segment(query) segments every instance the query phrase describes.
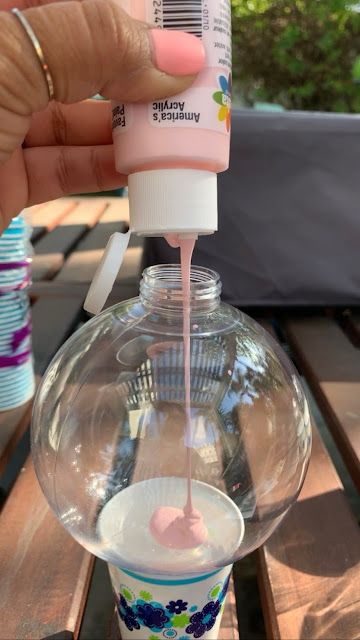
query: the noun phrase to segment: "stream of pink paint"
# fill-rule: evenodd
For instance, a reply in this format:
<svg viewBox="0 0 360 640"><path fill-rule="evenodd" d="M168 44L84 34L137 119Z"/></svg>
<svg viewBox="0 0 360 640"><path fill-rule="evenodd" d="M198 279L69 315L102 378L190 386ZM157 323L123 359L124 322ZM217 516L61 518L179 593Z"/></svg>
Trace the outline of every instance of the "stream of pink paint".
<svg viewBox="0 0 360 640"><path fill-rule="evenodd" d="M185 443L187 450L187 500L183 509L167 506L159 507L154 513L150 522L150 530L153 536L160 544L169 548L186 549L196 548L206 541L208 533L201 513L194 508L192 498L192 473L191 452L193 439L192 434L191 405L191 343L190 339L191 329L191 262L196 240L195 238L185 238L181 239L171 238L171 246L180 246L182 288L183 296L183 342L184 364L185 406L186 423L185 430Z"/></svg>
<svg viewBox="0 0 360 640"><path fill-rule="evenodd" d="M184 370L185 402L186 425L185 442L187 449L187 481L188 485L187 500L184 510L184 514L189 517L193 514L192 493L191 481L192 473L191 457L192 439L191 410L191 383L190 364L191 355L190 328L191 316L190 312L191 282L190 277L192 257L195 245L195 239L180 239L180 251L183 303L183 336Z"/></svg>

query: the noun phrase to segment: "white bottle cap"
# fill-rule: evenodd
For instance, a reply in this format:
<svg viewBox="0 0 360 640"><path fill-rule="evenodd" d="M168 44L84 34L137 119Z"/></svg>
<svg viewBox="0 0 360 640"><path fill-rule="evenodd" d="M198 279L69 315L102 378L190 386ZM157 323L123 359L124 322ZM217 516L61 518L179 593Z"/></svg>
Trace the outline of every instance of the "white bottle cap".
<svg viewBox="0 0 360 640"><path fill-rule="evenodd" d="M135 173L129 176L128 184L129 190L130 220L131 230L140 235L153 236L163 236L169 233L194 234L211 234L218 229L217 182L217 174L212 172L190 169L161 169Z"/></svg>

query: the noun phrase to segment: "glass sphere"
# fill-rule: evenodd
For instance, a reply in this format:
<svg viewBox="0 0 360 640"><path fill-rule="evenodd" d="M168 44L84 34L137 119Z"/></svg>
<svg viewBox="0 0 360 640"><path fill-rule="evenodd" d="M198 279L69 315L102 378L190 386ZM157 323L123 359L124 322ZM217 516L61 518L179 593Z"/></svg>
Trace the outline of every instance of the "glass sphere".
<svg viewBox="0 0 360 640"><path fill-rule="evenodd" d="M191 336L190 359L191 393L191 435L186 431L181 273L178 265L161 265L144 271L139 297L114 306L88 322L67 341L50 364L37 393L32 423L32 451L40 484L56 516L77 541L96 555L123 569L161 575L204 573L232 563L264 543L279 524L298 495L305 477L311 446L310 417L302 386L292 364L280 347L262 327L243 313L220 301L220 281L216 273L194 266L191 272ZM160 505L182 508L186 503L188 466L191 470L194 507L202 512L208 533L207 542L187 550L163 547L150 533L149 523L153 513Z"/></svg>

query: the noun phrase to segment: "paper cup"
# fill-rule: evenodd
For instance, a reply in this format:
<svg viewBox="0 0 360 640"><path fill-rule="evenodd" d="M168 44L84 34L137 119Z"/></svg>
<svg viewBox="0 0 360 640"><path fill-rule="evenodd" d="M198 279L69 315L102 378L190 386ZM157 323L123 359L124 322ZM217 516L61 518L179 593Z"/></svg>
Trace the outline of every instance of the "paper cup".
<svg viewBox="0 0 360 640"><path fill-rule="evenodd" d="M27 380L28 372L27 367L26 369L28 363L25 363L25 365L20 365L16 367L4 367L1 371L5 373L0 375L0 389L6 389L13 390L21 388L24 379Z"/></svg>
<svg viewBox="0 0 360 640"><path fill-rule="evenodd" d="M4 265L1 270L1 274L6 274L17 269L21 269L26 268L25 260L27 259L28 255L28 251L23 247L6 246L8 247L0 247L0 262ZM10 263L19 263L23 263L15 266Z"/></svg>
<svg viewBox="0 0 360 640"><path fill-rule="evenodd" d="M0 310L0 323L6 326L7 321L18 321L25 318L28 314L29 311L28 308L24 308L12 306L9 305L9 307Z"/></svg>
<svg viewBox="0 0 360 640"><path fill-rule="evenodd" d="M103 557L109 561L109 568L116 599L121 631L123 639L146 640L150 638L201 637L208 640L217 638L231 567L230 563L242 541L244 533L244 521L240 511L231 499L220 490L205 483L192 480L193 504L203 515L209 538L203 544L193 549L170 549L159 544L150 533L149 524L152 515L159 506L185 507L187 493L187 482L185 478L173 477L162 477L139 482L123 490L111 498L100 513L97 526Z"/></svg>
<svg viewBox="0 0 360 640"><path fill-rule="evenodd" d="M0 411L10 410L25 403L34 396L35 388L35 380L32 359L30 358L28 362L23 365L1 369L0 372L7 372L7 377L0 377Z"/></svg>
<svg viewBox="0 0 360 640"><path fill-rule="evenodd" d="M0 340L5 342L7 341L11 341L14 334L19 331L27 325L26 319L22 318L18 321L9 322L9 326L0 326Z"/></svg>
<svg viewBox="0 0 360 640"><path fill-rule="evenodd" d="M9 292L1 296L0 297L0 310L7 307L14 308L20 308L29 307L29 303L28 298L26 292L22 291L18 291L16 292Z"/></svg>
<svg viewBox="0 0 360 640"><path fill-rule="evenodd" d="M14 218L0 238L0 263L4 268L0 270L0 410L7 410L23 404L33 396L35 388L35 381L31 354L27 355L31 348L31 340L27 330L30 325L29 301L27 294L23 290L29 282L30 264L9 268L12 263L21 263L28 258L31 252L30 237L31 231L24 216L20 215ZM6 366L10 363L21 362L23 358L16 360L16 356L20 356L25 353L26 361L15 366Z"/></svg>
<svg viewBox="0 0 360 640"><path fill-rule="evenodd" d="M0 272L0 282L5 284L12 284L19 281L19 283L23 281L28 274L28 267L21 267L19 268L14 268L3 271Z"/></svg>
<svg viewBox="0 0 360 640"><path fill-rule="evenodd" d="M11 337L5 342L0 341L0 355L5 356L16 356L21 354L27 351L31 350L31 339L28 337L20 343L20 345L14 350L13 350Z"/></svg>
<svg viewBox="0 0 360 640"><path fill-rule="evenodd" d="M34 385L32 389L31 387L26 393L22 393L12 399L9 397L5 400L3 404L0 403L0 412L12 410L23 405L33 398L35 391Z"/></svg>
<svg viewBox="0 0 360 640"><path fill-rule="evenodd" d="M202 638L206 640L214 640L218 638L223 611L232 565L215 572L186 579L182 577L175 577L165 580L158 577L151 577L121 570L109 564L110 575L115 596L122 640L145 640L159 638Z"/></svg>
<svg viewBox="0 0 360 640"><path fill-rule="evenodd" d="M0 306L6 306L7 304L18 305L25 304L29 304L28 299L26 292L21 291L19 292L10 292L1 296L0 297Z"/></svg>

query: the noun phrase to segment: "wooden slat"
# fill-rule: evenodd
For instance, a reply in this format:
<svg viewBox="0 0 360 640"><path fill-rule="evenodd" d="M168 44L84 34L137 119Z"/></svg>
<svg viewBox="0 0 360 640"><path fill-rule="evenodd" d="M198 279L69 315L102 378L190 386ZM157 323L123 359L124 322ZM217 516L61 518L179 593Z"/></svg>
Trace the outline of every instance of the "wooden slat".
<svg viewBox="0 0 360 640"><path fill-rule="evenodd" d="M343 316L343 321L346 332L349 334L355 345L359 348L360 346L360 315L356 312L346 311Z"/></svg>
<svg viewBox="0 0 360 640"><path fill-rule="evenodd" d="M84 225L90 229L94 227L108 208L110 199L106 198L78 198L76 207L69 212L60 222L61 225Z"/></svg>
<svg viewBox="0 0 360 640"><path fill-rule="evenodd" d="M234 584L233 577L231 577L225 606L219 634L219 640L239 640L239 633L237 613L236 601Z"/></svg>
<svg viewBox="0 0 360 640"><path fill-rule="evenodd" d="M45 204L31 212L31 223L33 227L46 228L49 232L56 227L65 216L71 212L77 205L76 200L64 199L53 201Z"/></svg>
<svg viewBox="0 0 360 640"><path fill-rule="evenodd" d="M79 545L73 540L52 514L48 507L38 484L30 458L20 475L5 506L0 519L0 640L18 639L25 640L35 640L53 637L71 639L77 637L84 607L93 563L92 557Z"/></svg>
<svg viewBox="0 0 360 640"><path fill-rule="evenodd" d="M125 224L120 222L105 222L99 224L91 231L87 235L79 244L75 252L69 257L60 273L55 280L62 282L91 282L104 251L106 245L111 235L117 231L124 231L126 228Z"/></svg>
<svg viewBox="0 0 360 640"><path fill-rule="evenodd" d="M33 282L52 278L58 273L58 280L64 282L84 282L89 283L92 279L110 235L116 231L125 231L128 225L129 217L129 204L127 198L102 198L96 199L87 198L76 201L65 199L49 203L35 212L33 216L33 223L40 225L45 223L54 230L39 239L35 246L35 254L33 262ZM139 280L142 251L142 241L137 238L132 238L129 249L126 253L118 279L119 282L128 281L135 282ZM65 258L76 245L76 250L70 255L64 267ZM87 229L94 227L98 223L90 233L86 234ZM39 234L45 228L38 226Z"/></svg>
<svg viewBox="0 0 360 640"><path fill-rule="evenodd" d="M27 403L11 411L0 412L0 476L4 471L6 466L11 456L22 436L30 424L31 414L31 402L27 402Z"/></svg>
<svg viewBox="0 0 360 640"><path fill-rule="evenodd" d="M34 244L44 235L47 230L45 226L34 226L32 230L31 239L31 243Z"/></svg>
<svg viewBox="0 0 360 640"><path fill-rule="evenodd" d="M129 203L127 198L108 198L107 207L101 217L97 226L78 246L75 252L70 256L58 277L58 281L90 282L102 257L104 249L111 234L117 231L127 231L129 220ZM131 239L129 248L126 253L118 278L119 282L131 281L135 282L139 280L142 251L142 241L135 237Z"/></svg>
<svg viewBox="0 0 360 640"><path fill-rule="evenodd" d="M44 280L50 280L59 272L62 267L64 263L64 255L59 252L57 253L53 253L41 255L34 255L32 263L32 278L33 282L36 282Z"/></svg>
<svg viewBox="0 0 360 640"><path fill-rule="evenodd" d="M70 298L64 297L51 299L49 298L39 299L34 306L32 310L33 336L33 348L35 363L35 370L38 375L42 375L50 361L76 324L82 309L82 298Z"/></svg>
<svg viewBox="0 0 360 640"><path fill-rule="evenodd" d="M286 331L289 341L293 348L299 365L303 371L321 408L355 483L360 491L360 359L359 352L339 326L329 318L311 318L299 320L289 320L286 324Z"/></svg>
<svg viewBox="0 0 360 640"><path fill-rule="evenodd" d="M323 639L340 640L355 639L359 637L360 532L359 528L349 509L340 481L316 430L315 430L312 456L309 471L302 491L298 501L280 527L260 551L260 572L259 576L269 637L273 640L312 640Z"/></svg>
<svg viewBox="0 0 360 640"><path fill-rule="evenodd" d="M56 281L49 282L43 281L33 283L30 289L31 296L35 298L39 297L52 299L57 298L80 298L83 300L86 296L89 289L89 284L81 282L76 283ZM115 304L120 301L128 299L137 295L139 290L138 283L124 282L123 284L121 281L116 282L112 291L109 297L110 304Z"/></svg>
<svg viewBox="0 0 360 640"><path fill-rule="evenodd" d="M32 225L32 232L31 239L32 243L36 242L41 235L46 232L46 227L42 226L40 227L35 225L34 220L34 216L38 210L39 210L42 205L34 205L34 206L27 209L26 212L28 222Z"/></svg>
<svg viewBox="0 0 360 640"><path fill-rule="evenodd" d="M29 210L29 219L33 228L31 238L31 242L35 247L46 234L46 232L51 231L56 228L66 216L68 214L77 207L77 202L69 199L61 199L40 205Z"/></svg>
<svg viewBox="0 0 360 640"><path fill-rule="evenodd" d="M62 200L61 202L67 212L66 215L59 218L55 215L58 226L48 233L40 238L35 244L35 254L33 258L32 273L33 271L33 281L50 280L59 272L63 265L67 256L78 243L88 230L95 226L108 207L108 203L106 199L88 199L75 203L71 200ZM50 219L54 218L53 212L58 210L58 202L55 201L47 205L47 211ZM39 231L43 228L38 227Z"/></svg>
<svg viewBox="0 0 360 640"><path fill-rule="evenodd" d="M76 251L69 257L61 271L57 277L57 282L87 283L91 282L102 257L106 244L106 242L101 250L81 251ZM116 281L120 284L132 283L133 284L138 284L141 273L141 267L142 251L141 247L128 247ZM111 231L107 238L108 240L112 232Z"/></svg>
<svg viewBox="0 0 360 640"><path fill-rule="evenodd" d="M119 198L113 197L111 198L107 198L107 208L105 214L101 218L101 223L114 222L120 222L124 223L129 224L129 202L127 198Z"/></svg>
<svg viewBox="0 0 360 640"><path fill-rule="evenodd" d="M30 458L13 488L0 517L0 639L18 638L33 640L53 637L70 639L77 637L83 613L93 561L92 557L71 538L50 512L37 481ZM41 375L52 357L74 326L81 310L81 300L75 298L49 299L45 298L37 301L33 307L33 344L36 372Z"/></svg>
<svg viewBox="0 0 360 640"><path fill-rule="evenodd" d="M82 237L86 233L87 227L86 225L62 224L45 236L37 243L35 258L40 255L61 253L65 257Z"/></svg>
<svg viewBox="0 0 360 640"><path fill-rule="evenodd" d="M313 428L313 448L309 469L300 497L276 532L259 552L259 578L268 637L274 640L313 640L322 639L343 640L358 637L358 590L355 586L360 579L360 532L346 500L340 480L316 428ZM271 325L262 324L275 338Z"/></svg>

